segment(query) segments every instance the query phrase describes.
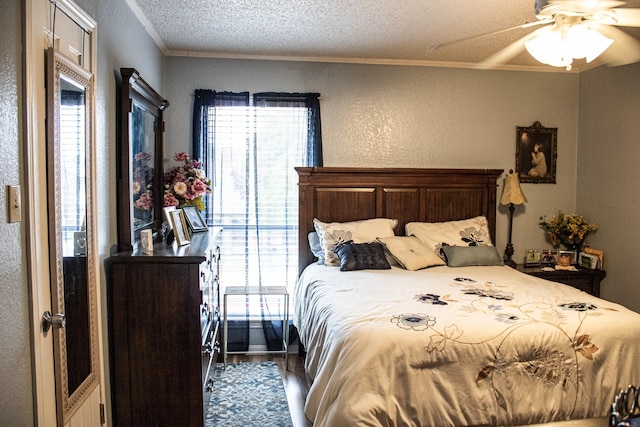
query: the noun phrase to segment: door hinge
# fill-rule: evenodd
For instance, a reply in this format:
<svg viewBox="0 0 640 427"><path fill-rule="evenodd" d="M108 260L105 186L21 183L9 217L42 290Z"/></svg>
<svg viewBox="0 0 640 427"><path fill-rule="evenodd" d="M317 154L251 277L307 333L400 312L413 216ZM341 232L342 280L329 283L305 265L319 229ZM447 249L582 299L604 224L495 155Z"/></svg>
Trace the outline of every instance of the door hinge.
<svg viewBox="0 0 640 427"><path fill-rule="evenodd" d="M99 404L100 420L100 424L102 425L106 423L105 414L105 405L102 403Z"/></svg>

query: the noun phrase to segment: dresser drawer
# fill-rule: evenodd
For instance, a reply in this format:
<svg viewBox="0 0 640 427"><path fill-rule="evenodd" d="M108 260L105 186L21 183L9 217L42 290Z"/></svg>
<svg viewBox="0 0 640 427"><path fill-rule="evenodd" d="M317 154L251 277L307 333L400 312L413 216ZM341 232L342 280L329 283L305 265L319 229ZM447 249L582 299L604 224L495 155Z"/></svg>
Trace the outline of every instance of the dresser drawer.
<svg viewBox="0 0 640 427"><path fill-rule="evenodd" d="M213 382L211 369L215 366L215 362L220 351L220 344L217 338L219 326L219 322L212 320L207 325L203 339L202 346L202 385L205 392L212 390Z"/></svg>

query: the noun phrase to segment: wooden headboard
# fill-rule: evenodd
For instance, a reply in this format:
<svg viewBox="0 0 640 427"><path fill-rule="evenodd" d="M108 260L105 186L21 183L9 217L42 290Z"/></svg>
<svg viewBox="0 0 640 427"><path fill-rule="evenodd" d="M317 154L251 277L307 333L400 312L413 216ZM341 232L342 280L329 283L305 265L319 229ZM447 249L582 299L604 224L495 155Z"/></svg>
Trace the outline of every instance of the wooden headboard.
<svg viewBox="0 0 640 427"><path fill-rule="evenodd" d="M414 221L427 222L438 222L465 219L481 215L487 217L492 241L495 241L496 203L497 180L504 170L490 169L428 169L406 168L354 168L332 167L296 167L299 177L299 273L315 259L309 248L307 234L314 231L313 218L326 222L342 222L374 218L393 218L399 221L395 231L397 235L403 235L406 223Z"/></svg>

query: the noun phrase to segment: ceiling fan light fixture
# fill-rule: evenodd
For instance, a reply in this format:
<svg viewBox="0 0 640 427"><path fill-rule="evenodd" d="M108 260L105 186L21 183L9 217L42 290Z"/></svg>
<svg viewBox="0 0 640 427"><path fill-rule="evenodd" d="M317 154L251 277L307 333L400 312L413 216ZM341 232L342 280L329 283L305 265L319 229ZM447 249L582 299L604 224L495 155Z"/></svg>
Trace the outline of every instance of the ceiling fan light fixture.
<svg viewBox="0 0 640 427"><path fill-rule="evenodd" d="M601 54L613 43L612 39L606 37L597 31L583 25L573 25L567 32L567 46L572 57L575 58L586 58L586 62L590 62L596 58Z"/></svg>
<svg viewBox="0 0 640 427"><path fill-rule="evenodd" d="M578 23L568 27L564 26L550 26L547 31L543 31L534 38L525 42L525 48L535 59L542 63L558 67L564 67L570 70L573 59L586 58L587 62L591 62L601 54L613 43L612 39L606 37L597 31L592 29L587 26Z"/></svg>
<svg viewBox="0 0 640 427"><path fill-rule="evenodd" d="M534 38L525 42L525 49L538 61L545 64L557 67L570 67L574 59L568 53L561 32L554 27L548 27L547 31L543 31Z"/></svg>

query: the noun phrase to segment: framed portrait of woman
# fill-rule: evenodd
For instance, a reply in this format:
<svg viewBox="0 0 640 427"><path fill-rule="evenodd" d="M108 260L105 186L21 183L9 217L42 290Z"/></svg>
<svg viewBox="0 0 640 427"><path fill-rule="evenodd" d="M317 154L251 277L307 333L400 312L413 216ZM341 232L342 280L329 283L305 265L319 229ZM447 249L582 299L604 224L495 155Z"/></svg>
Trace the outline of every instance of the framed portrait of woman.
<svg viewBox="0 0 640 427"><path fill-rule="evenodd" d="M536 121L529 127L516 126L516 172L521 183L545 183L556 184L557 137L557 128L547 128L542 126L540 122Z"/></svg>

